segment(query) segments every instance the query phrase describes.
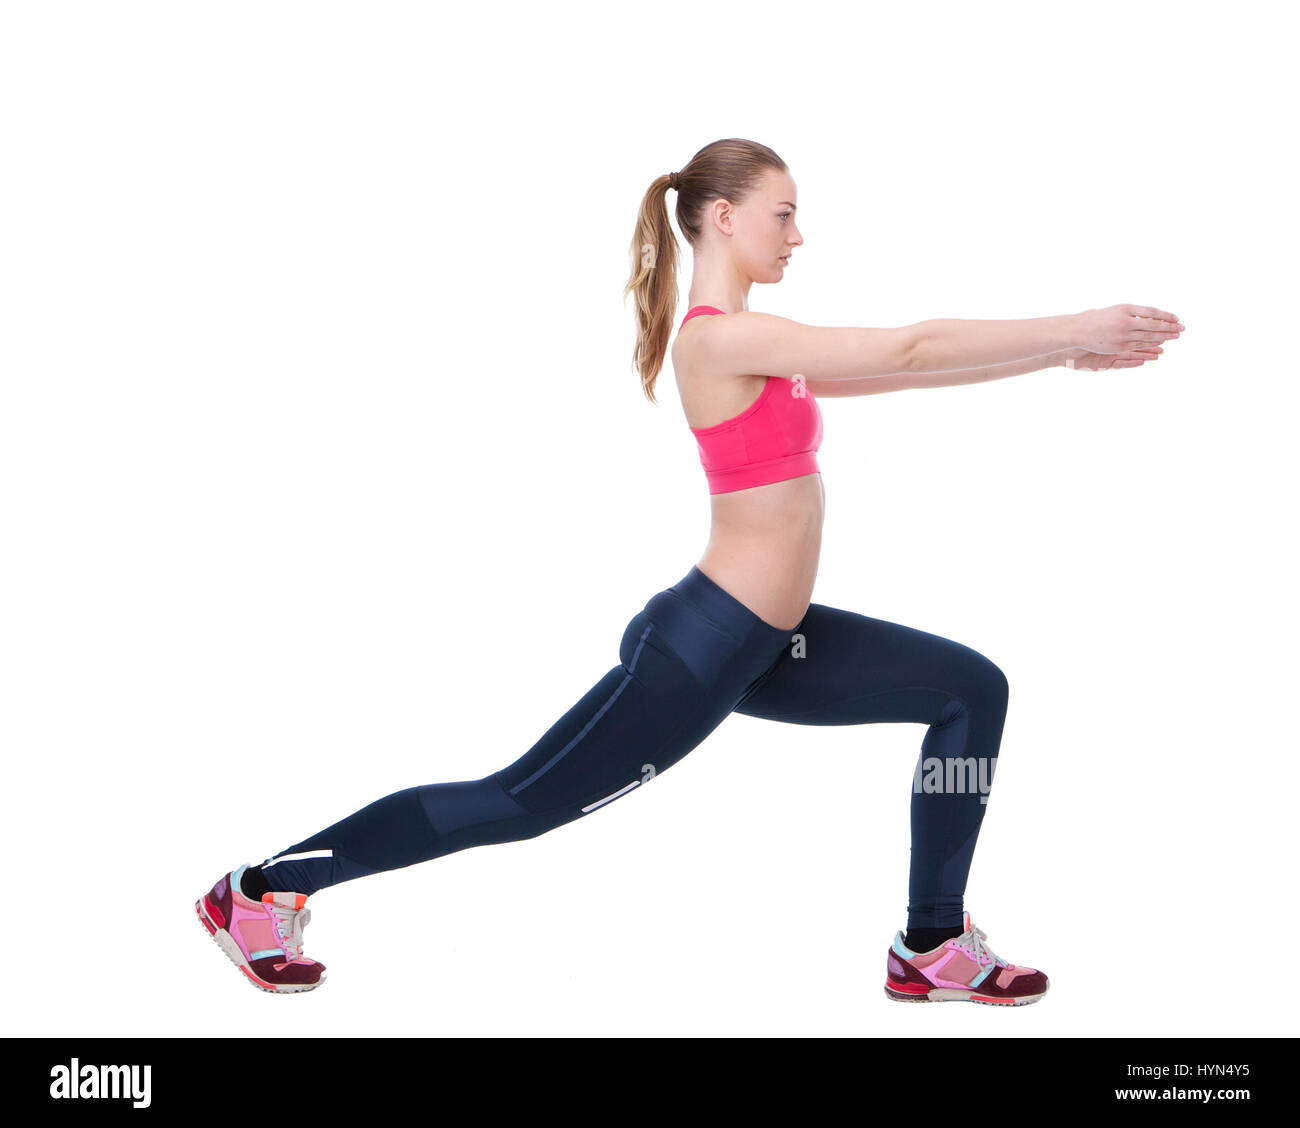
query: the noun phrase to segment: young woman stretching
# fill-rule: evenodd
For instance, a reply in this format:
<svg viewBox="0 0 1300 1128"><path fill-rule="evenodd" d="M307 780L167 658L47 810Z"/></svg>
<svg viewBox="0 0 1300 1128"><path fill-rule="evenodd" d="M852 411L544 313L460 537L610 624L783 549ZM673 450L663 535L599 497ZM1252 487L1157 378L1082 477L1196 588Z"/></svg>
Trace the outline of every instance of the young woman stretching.
<svg viewBox="0 0 1300 1128"><path fill-rule="evenodd" d="M724 138L701 149L681 171L657 178L643 198L632 248L632 279L639 325L635 361L648 399L664 359L677 296L677 247L667 216L666 191L677 190L676 219L695 255L690 303L671 356L686 420L697 440L711 496L712 530L704 555L677 583L653 595L625 626L616 664L521 757L482 779L411 787L379 800L256 865L242 865L222 877L194 906L200 921L252 984L274 992L305 992L324 982L324 965L301 954L308 896L327 886L483 845L525 840L602 809L683 758L732 712L800 725L927 724L911 801L911 851L906 934L898 931L887 954L886 995L899 1001L955 1000L1014 1005L1042 999L1049 983L1043 972L997 958L964 910L963 897L1008 703L1008 683L998 666L968 646L911 628L810 602L818 563L825 498L816 456L824 431L816 399L994 380L1059 364L1098 369L1141 365L1183 328L1174 314L1126 304L1074 315L1010 321L931 320L900 328L818 328L746 309L751 284L780 282L799 237L794 182L777 153L756 142Z"/></svg>

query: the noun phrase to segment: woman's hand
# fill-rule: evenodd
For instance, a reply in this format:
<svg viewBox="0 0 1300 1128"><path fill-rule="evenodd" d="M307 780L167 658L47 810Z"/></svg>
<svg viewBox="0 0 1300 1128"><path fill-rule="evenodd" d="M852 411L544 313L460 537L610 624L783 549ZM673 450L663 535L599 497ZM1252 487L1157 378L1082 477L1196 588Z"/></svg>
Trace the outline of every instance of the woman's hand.
<svg viewBox="0 0 1300 1128"><path fill-rule="evenodd" d="M1143 349L1113 354L1099 354L1080 348L1065 350L1057 355L1061 358L1060 363L1069 368L1094 371L1137 367L1148 361L1157 360L1163 351L1160 346L1150 346Z"/></svg>
<svg viewBox="0 0 1300 1128"><path fill-rule="evenodd" d="M1178 337L1184 327L1176 315L1151 307L1127 304L1119 304L1108 308L1088 310L1075 316L1075 347L1091 354L1110 355L1139 353Z"/></svg>

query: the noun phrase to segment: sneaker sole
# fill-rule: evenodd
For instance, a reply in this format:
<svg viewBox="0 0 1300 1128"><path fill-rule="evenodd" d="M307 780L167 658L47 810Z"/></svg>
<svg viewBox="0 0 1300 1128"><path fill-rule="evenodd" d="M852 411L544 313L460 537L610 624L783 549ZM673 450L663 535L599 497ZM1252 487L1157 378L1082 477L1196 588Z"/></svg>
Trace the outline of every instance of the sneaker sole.
<svg viewBox="0 0 1300 1128"><path fill-rule="evenodd" d="M924 989L913 992L894 990L888 982L884 988L886 996L893 1000L903 1002L931 1002L962 1001L986 1005L1007 1006L1020 1006L1032 1004L1042 999L1046 993L1046 987L1043 992L1029 996L1006 998L981 995L978 991L965 989L940 988Z"/></svg>
<svg viewBox="0 0 1300 1128"><path fill-rule="evenodd" d="M227 956L240 970L254 987L272 993L300 993L314 989L324 982L328 973L324 972L316 983L308 984L291 984L277 985L266 982L253 973L237 944L226 930L217 927L207 914L203 904L204 899L200 898L194 905L197 918L205 930Z"/></svg>

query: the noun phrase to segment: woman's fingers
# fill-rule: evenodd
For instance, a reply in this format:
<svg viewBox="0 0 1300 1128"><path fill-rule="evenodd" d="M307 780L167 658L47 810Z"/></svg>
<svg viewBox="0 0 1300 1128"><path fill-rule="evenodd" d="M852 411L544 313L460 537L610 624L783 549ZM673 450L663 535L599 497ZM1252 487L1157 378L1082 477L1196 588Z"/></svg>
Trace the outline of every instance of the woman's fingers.
<svg viewBox="0 0 1300 1128"><path fill-rule="evenodd" d="M1068 363L1070 367L1090 371L1103 371L1118 368L1128 368L1137 367L1149 361L1155 362L1163 351L1157 345L1133 349L1127 352L1112 354L1089 354Z"/></svg>
<svg viewBox="0 0 1300 1128"><path fill-rule="evenodd" d="M1171 333L1181 332L1184 327L1182 323L1175 318L1171 320L1147 317L1140 317L1135 319L1135 327L1144 330Z"/></svg>
<svg viewBox="0 0 1300 1128"><path fill-rule="evenodd" d="M1150 347L1169 341L1178 339L1181 333L1181 329L1153 329L1139 331L1130 333L1125 340L1125 347L1130 350L1135 348Z"/></svg>
<svg viewBox="0 0 1300 1128"><path fill-rule="evenodd" d="M1122 308L1134 316L1165 321L1179 322L1179 318L1174 314L1152 307L1133 305L1127 305Z"/></svg>

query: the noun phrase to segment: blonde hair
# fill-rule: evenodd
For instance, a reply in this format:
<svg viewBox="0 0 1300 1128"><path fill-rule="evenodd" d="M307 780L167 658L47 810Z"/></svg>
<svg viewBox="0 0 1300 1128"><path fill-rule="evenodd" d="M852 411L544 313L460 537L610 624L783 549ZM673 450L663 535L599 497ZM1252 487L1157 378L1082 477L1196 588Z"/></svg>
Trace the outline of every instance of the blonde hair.
<svg viewBox="0 0 1300 1128"><path fill-rule="evenodd" d="M631 246L631 273L623 295L634 294L638 329L632 363L639 373L643 391L650 403L655 403L654 386L664 361L677 303L678 244L669 223L666 195L671 185L672 173L656 177L641 201ZM756 188L767 170L788 171L785 163L770 147L745 139L731 138L716 140L698 151L676 175L677 200L675 214L679 228L692 248L701 233L700 218L707 203L719 198L739 203Z"/></svg>

